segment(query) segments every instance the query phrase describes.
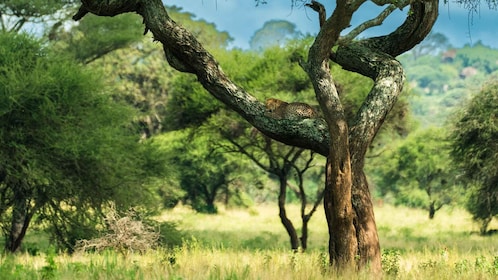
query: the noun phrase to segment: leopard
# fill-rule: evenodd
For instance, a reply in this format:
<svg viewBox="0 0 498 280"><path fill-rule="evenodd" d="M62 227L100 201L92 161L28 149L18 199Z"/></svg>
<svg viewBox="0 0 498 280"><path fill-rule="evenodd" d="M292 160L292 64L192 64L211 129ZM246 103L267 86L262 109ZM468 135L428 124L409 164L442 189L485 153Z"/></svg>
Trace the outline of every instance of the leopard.
<svg viewBox="0 0 498 280"><path fill-rule="evenodd" d="M265 103L266 107L266 115L275 119L283 119L296 120L317 118L318 116L316 110L310 105L305 103L299 102L293 102L289 103L275 98L268 98Z"/></svg>

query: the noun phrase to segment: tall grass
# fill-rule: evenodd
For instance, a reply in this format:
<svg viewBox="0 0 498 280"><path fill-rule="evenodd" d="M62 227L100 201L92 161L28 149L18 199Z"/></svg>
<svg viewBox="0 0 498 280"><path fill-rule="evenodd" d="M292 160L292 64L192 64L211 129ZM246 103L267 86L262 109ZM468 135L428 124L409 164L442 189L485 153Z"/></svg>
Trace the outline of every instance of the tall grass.
<svg viewBox="0 0 498 280"><path fill-rule="evenodd" d="M339 276L329 269L326 249L328 240L326 222L321 211L312 218L310 228L309 251L302 253L293 253L284 229L279 221L277 208L271 205L264 205L250 210L222 210L219 215L198 214L184 207L165 212L158 219L178 222L179 226L191 236L181 247L169 250L164 249L149 251L145 254L129 254L125 256L108 250L100 254L86 253L71 255L56 255L52 250L35 256L25 254L0 257L0 279L370 279L369 274L352 272ZM395 208L389 205L375 209L383 253L383 263L386 279L498 279L498 235L484 237L477 234L478 226L473 224L469 214L459 209L444 209L437 213L434 220L428 220L426 212L405 208ZM289 212L298 227L298 207L290 207ZM498 228L496 223L490 227Z"/></svg>

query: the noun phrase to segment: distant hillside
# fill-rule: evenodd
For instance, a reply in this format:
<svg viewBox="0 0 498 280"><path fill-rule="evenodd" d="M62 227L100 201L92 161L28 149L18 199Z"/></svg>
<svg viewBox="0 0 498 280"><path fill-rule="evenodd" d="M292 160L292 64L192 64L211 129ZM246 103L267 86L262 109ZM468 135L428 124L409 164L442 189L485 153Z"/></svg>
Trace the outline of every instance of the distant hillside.
<svg viewBox="0 0 498 280"><path fill-rule="evenodd" d="M424 126L431 125L443 125L447 118L455 107L479 90L483 83L493 77L498 79L498 49L493 49L483 45L479 42L471 46L466 46L462 48L452 48L446 45L444 36L436 33L437 38L432 37L410 52L399 57L406 70L407 78L411 91L410 102L411 108L415 118Z"/></svg>

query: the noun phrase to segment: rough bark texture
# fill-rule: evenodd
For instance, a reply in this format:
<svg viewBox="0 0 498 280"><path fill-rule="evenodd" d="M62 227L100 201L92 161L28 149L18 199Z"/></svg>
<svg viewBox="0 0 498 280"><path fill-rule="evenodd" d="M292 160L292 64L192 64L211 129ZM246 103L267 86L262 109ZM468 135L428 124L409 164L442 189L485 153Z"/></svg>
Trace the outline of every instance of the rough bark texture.
<svg viewBox="0 0 498 280"><path fill-rule="evenodd" d="M320 15L322 25L319 33L310 49L307 63L304 66L314 86L316 96L328 125L330 138L326 169L326 180L324 200L324 205L329 231L329 251L330 261L337 269L348 269L354 264L358 251L358 245L356 231L353 222L354 214L351 201L352 195L352 170L349 146L349 130L343 107L330 72L329 59L332 48L336 43L342 30L348 26L353 14L357 7L353 1L337 1L337 7L330 18L322 23L324 17ZM322 7L318 13L325 12ZM317 5L317 1L312 3Z"/></svg>
<svg viewBox="0 0 498 280"><path fill-rule="evenodd" d="M333 59L344 68L374 79L375 83L356 116L349 133L350 139L350 147L353 173L352 203L355 213L354 223L358 240L359 267L363 267L368 264L375 271L380 272L380 249L372 202L367 181L363 170L365 155L370 144L379 130L387 115L394 105L402 89L404 81L404 72L402 66L394 57L412 48L426 37L438 16L438 1L434 0L413 2L408 18L398 29L388 35L356 42L339 47Z"/></svg>
<svg viewBox="0 0 498 280"><path fill-rule="evenodd" d="M89 12L104 16L112 16L126 12L136 12L143 16L146 29L152 32L155 39L161 42L170 65L181 71L195 74L202 85L215 97L242 116L267 136L290 145L310 149L327 157L326 184L324 202L330 236L330 260L341 269L356 264L364 268L367 264L375 273L380 271L380 251L371 198L363 168L366 151L401 92L404 81L403 69L394 57L412 48L426 37L438 16L438 0L396 1L397 5L411 5L406 21L394 32L385 36L356 41L348 40L341 42L339 37L342 31L349 26L352 15L367 0L337 0L336 8L330 17L325 20L325 10L314 0L309 6L319 12L321 29L309 51L308 59L303 65L312 82L325 119L308 119L297 121L271 119L264 115L264 105L228 79L216 61L197 41L194 36L170 19L160 0L82 0L83 5L74 19L79 19ZM329 58L348 70L357 72L373 79L375 83L349 128L329 67ZM338 46L336 53L330 52L334 46Z"/></svg>

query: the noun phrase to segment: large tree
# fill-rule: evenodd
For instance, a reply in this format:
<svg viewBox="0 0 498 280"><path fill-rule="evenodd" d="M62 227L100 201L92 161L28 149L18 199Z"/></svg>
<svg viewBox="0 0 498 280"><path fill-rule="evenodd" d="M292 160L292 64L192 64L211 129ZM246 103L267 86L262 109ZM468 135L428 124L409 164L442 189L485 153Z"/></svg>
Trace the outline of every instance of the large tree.
<svg viewBox="0 0 498 280"><path fill-rule="evenodd" d="M372 203L367 181L363 170L366 151L398 98L404 83L404 70L395 57L411 49L425 38L430 31L438 15L438 0L400 1L375 0L374 3L385 8L374 18L350 29L349 33L341 36L351 24L351 18L367 0L337 0L335 10L327 18L324 6L313 0L308 6L318 12L320 20L320 30L309 50L308 55L300 60L314 87L316 97L324 118L306 119L275 119L265 113L265 105L232 81L223 71L212 55L196 40L195 36L171 19L161 1L157 0L112 0L106 1L84 0L74 19L79 20L89 12L102 16L114 16L122 13L135 12L143 17L146 31L151 31L155 39L162 44L168 61L174 69L196 75L199 82L214 96L243 117L260 131L273 139L292 145L312 150L327 157L325 194L324 201L330 236L329 249L331 263L340 268L369 266L375 272L380 271L380 250ZM334 82L333 74L330 70L331 61L340 65L347 70L357 72L372 79L374 83L358 112L350 120L346 119L343 106ZM392 11L407 7L406 20L393 32L384 36L358 39L358 35L366 28L381 24Z"/></svg>
<svg viewBox="0 0 498 280"><path fill-rule="evenodd" d="M147 167L155 164L151 154L155 154L150 145L140 144L137 129L130 124L136 112L131 107L113 101L97 74L58 53L54 53L43 47L41 42L22 34L0 33L0 224L6 235L6 250L13 252L18 250L27 231L33 220L48 222L52 233L60 244L71 250L74 240L87 237L81 235L99 220L101 211L108 201L114 201L119 208L142 204L152 197L145 187L150 174L159 174Z"/></svg>

